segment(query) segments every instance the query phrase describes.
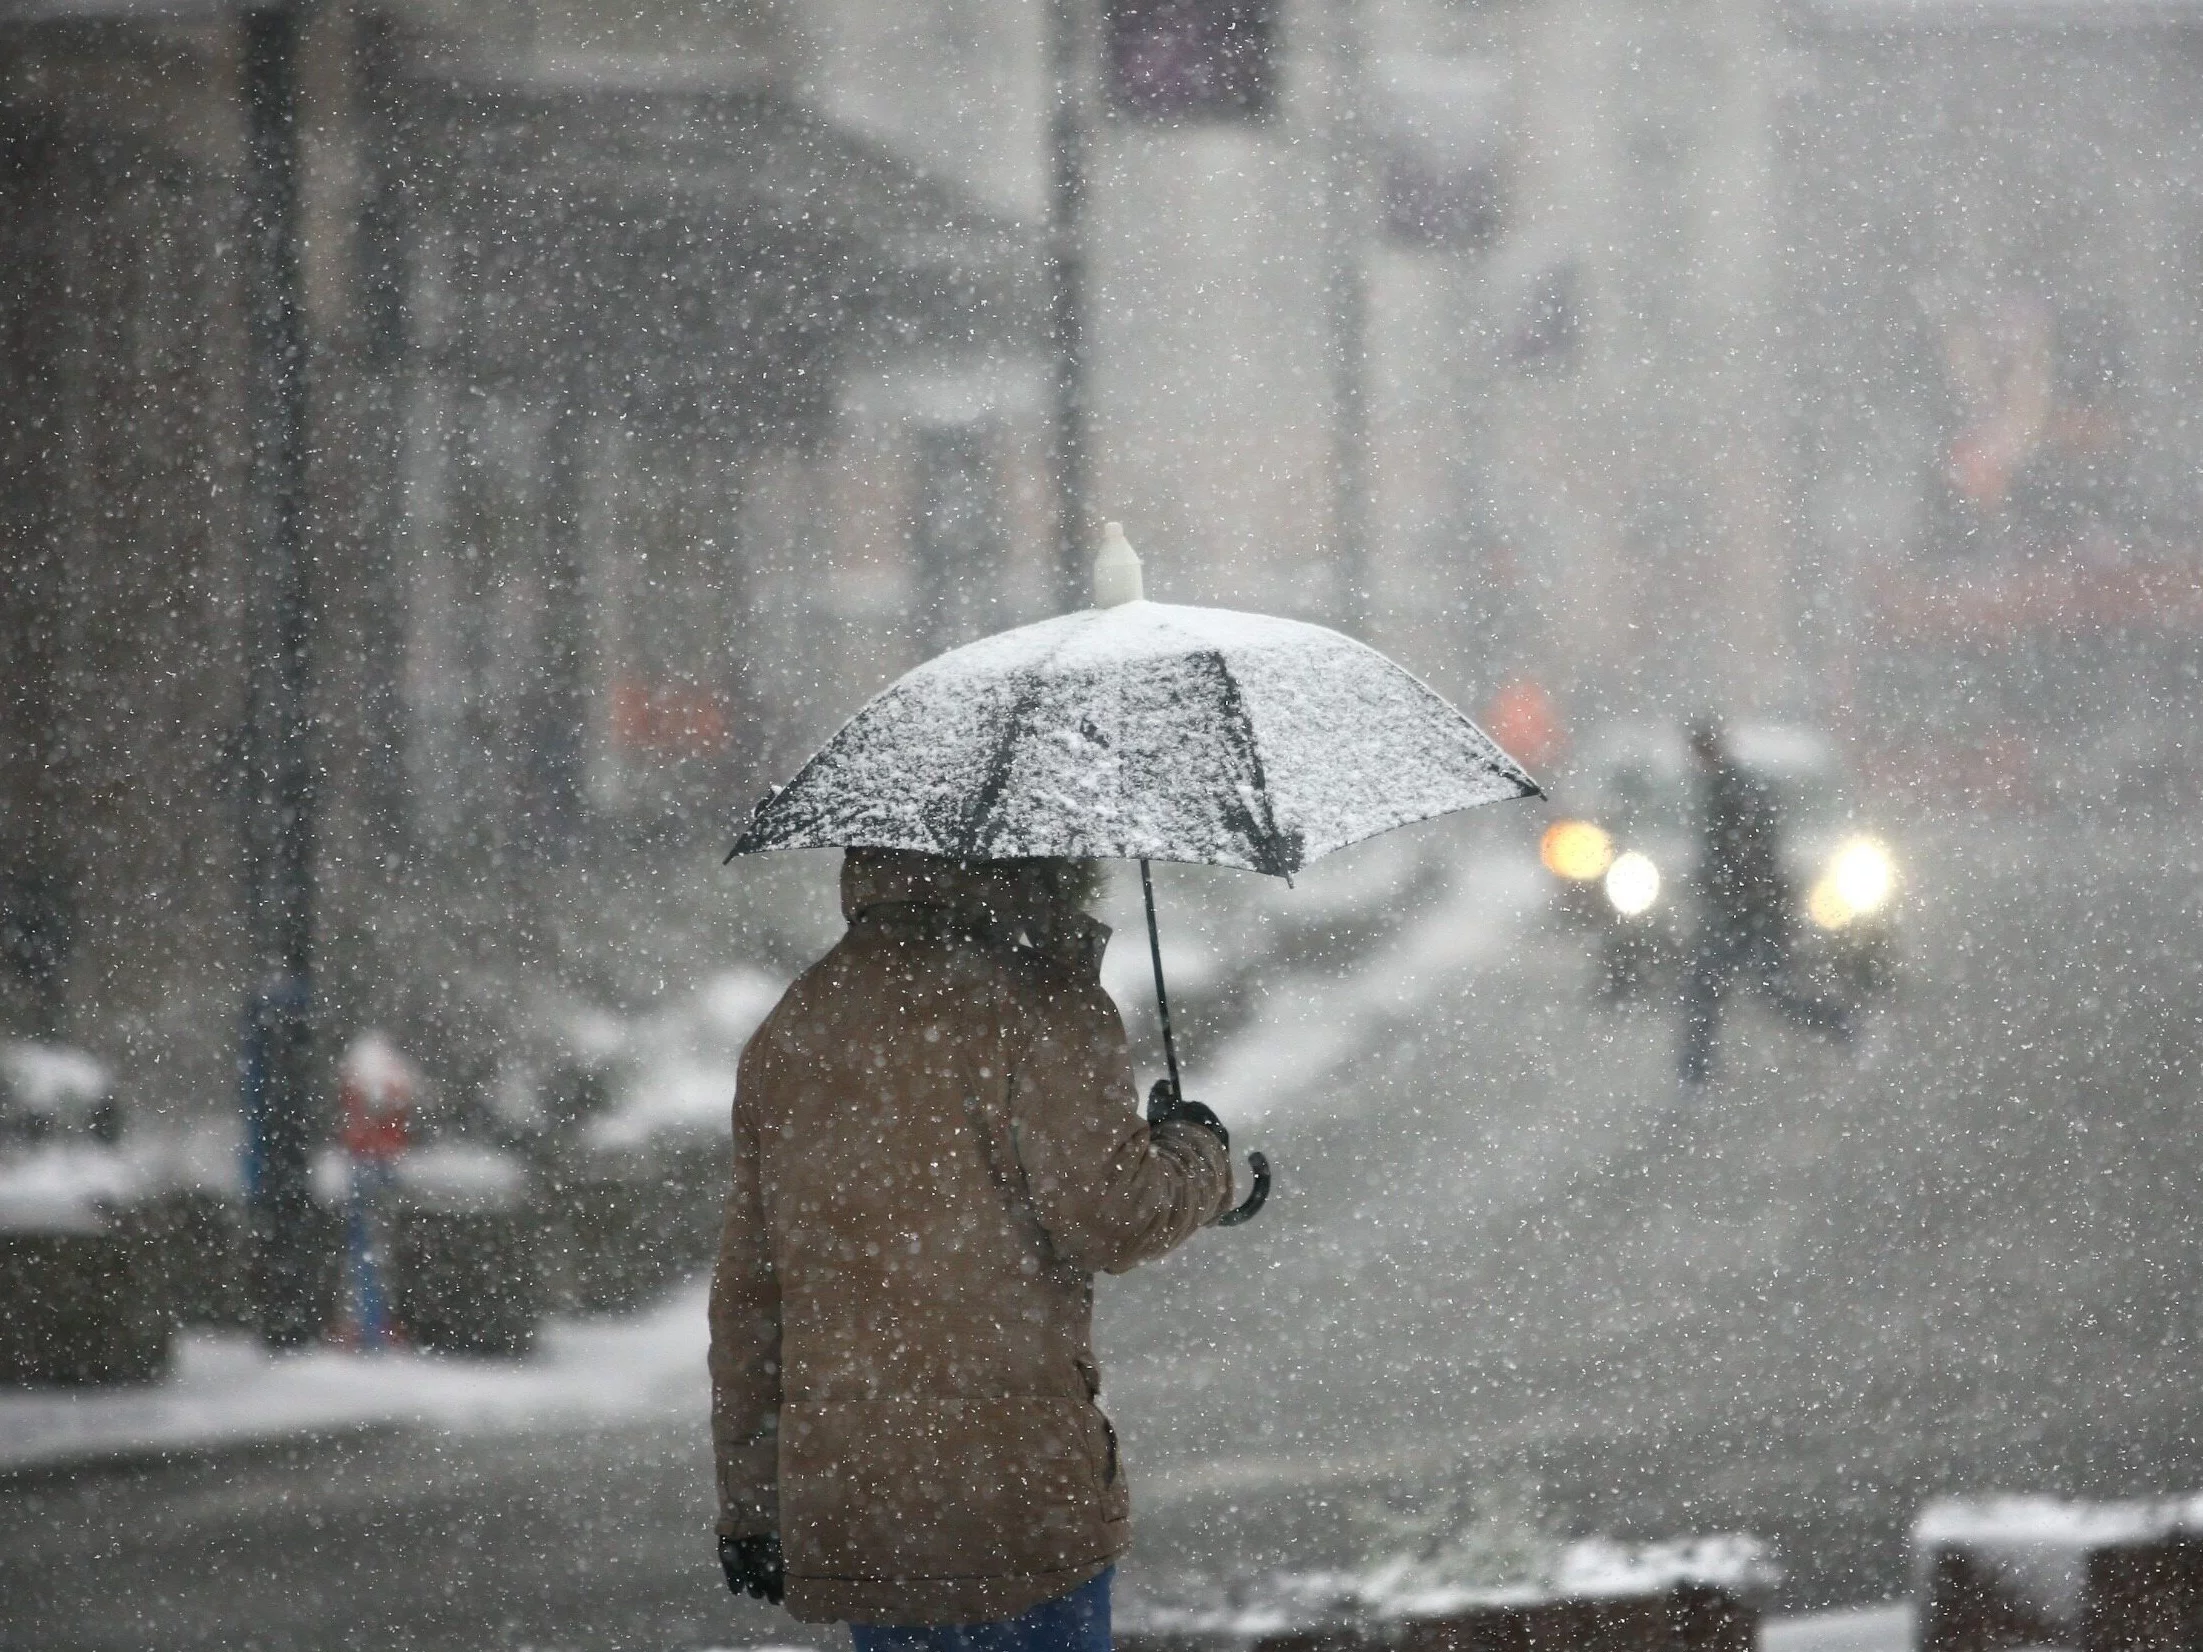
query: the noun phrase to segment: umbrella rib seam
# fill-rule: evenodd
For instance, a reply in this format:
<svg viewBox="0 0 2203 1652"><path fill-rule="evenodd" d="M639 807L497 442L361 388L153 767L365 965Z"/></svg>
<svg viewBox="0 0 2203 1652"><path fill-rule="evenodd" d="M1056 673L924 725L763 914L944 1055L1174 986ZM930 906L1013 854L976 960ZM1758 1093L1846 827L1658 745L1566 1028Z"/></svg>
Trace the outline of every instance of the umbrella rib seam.
<svg viewBox="0 0 2203 1652"><path fill-rule="evenodd" d="M1299 865L1298 854L1279 829L1254 726L1238 684L1221 650L1209 649L1196 656L1212 669L1219 684L1222 717L1243 751L1250 773L1251 788L1258 814L1251 810L1249 820L1267 864L1261 869L1289 879Z"/></svg>
<svg viewBox="0 0 2203 1652"><path fill-rule="evenodd" d="M1059 656L1075 628L1066 627L1067 635L1031 666L1014 700L1000 739L989 757L985 777L971 807L964 812L963 827L968 846L966 853L978 858L988 858L982 853L992 843L982 844L978 836L987 817L991 813L1010 779L1014 750L1034 710L1046 690L1046 668Z"/></svg>

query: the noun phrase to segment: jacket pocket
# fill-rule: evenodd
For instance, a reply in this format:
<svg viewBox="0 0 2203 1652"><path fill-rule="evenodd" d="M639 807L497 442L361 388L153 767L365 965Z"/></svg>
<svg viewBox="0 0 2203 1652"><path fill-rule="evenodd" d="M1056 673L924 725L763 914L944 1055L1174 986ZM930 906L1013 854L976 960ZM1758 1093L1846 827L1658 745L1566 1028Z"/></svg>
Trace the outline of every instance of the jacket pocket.
<svg viewBox="0 0 2203 1652"><path fill-rule="evenodd" d="M1102 1508L1104 1521L1114 1524L1120 1524L1130 1519L1130 1498L1121 1458L1117 1434L1112 1422L1097 1404L1090 1408L1103 1430L1106 1446L1106 1470L1103 1481Z"/></svg>
<svg viewBox="0 0 2203 1652"><path fill-rule="evenodd" d="M1022 1576L1076 1567L1109 1554L1106 1472L1114 1452L1105 1418L1086 1400L1046 1395L908 1400L827 1400L784 1407L780 1440L780 1513L791 1571L816 1577L893 1580Z"/></svg>

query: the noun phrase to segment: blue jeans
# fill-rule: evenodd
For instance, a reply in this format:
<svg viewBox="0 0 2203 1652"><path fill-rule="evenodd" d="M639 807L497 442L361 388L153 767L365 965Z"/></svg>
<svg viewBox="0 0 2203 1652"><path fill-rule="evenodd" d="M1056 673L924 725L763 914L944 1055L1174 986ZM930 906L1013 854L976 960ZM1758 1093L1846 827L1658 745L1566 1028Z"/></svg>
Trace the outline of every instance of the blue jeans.
<svg viewBox="0 0 2203 1652"><path fill-rule="evenodd" d="M1015 1618L975 1624L909 1627L856 1624L850 1626L856 1652L1109 1652L1112 1644L1110 1590L1114 1572L1113 1564L1069 1594L1038 1604Z"/></svg>

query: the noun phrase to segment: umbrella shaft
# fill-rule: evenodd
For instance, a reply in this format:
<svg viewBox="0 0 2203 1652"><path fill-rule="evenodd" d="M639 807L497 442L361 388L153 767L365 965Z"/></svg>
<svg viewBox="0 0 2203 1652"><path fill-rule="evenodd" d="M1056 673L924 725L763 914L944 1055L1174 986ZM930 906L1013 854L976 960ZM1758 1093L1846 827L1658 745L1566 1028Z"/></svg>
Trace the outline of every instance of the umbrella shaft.
<svg viewBox="0 0 2203 1652"><path fill-rule="evenodd" d="M1154 895L1149 861L1144 858L1139 862L1158 1007L1169 1077L1174 1097L1183 1098L1163 966L1161 957Z"/></svg>

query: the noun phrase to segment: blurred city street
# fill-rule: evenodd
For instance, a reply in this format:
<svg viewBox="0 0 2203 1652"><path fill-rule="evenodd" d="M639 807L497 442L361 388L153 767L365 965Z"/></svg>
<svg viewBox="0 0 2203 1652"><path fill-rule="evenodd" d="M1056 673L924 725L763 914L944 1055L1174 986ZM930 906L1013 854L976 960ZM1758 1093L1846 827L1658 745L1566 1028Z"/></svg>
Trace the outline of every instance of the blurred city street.
<svg viewBox="0 0 2203 1652"><path fill-rule="evenodd" d="M673 1652L851 1644L847 1620L1098 1623L1112 1589L1122 1652L1750 1652L2196 1652L2203 1644L2203 721L2203 0L0 0L0 1652Z"/></svg>
<svg viewBox="0 0 2203 1652"><path fill-rule="evenodd" d="M2203 1404L2183 1376L2197 1329L2186 1154L2120 1152L2189 1104L2158 1081L2193 1061L2199 842L2189 821L2142 813L2121 824L1963 820L1903 837L1911 879L1905 983L1854 1051L1818 1043L1755 1011L1739 1017L1724 1079L1686 1103L1673 1085L1674 1015L1597 1007L1583 938L1547 915L1521 852L1481 835L1435 836L1427 854L1464 863L1425 891L1426 908L1517 936L1428 977L1265 1124L1243 1126L1279 1169L1274 1219L1203 1237L1169 1262L1102 1286L1099 1343L1141 1510L1124 1606L1357 1558L1357 1511L1384 1498L1470 1491L1492 1519L1627 1536L1744 1529L1776 1543L1790 1607L1860 1606L1906 1591L1905 1526L1928 1496L2032 1485L2086 1495L2203 1476ZM669 1389L648 1417L399 1429L88 1475L19 1474L0 1496L0 1645L53 1647L701 1647L827 1639L724 1592L709 1556L710 1503L700 1364L686 1399ZM1388 966L1383 938L1334 961L1342 994ZM1457 881L1483 892L1482 910L1450 900Z"/></svg>

